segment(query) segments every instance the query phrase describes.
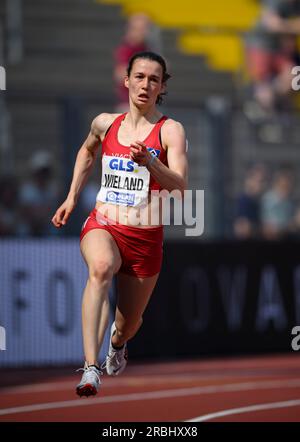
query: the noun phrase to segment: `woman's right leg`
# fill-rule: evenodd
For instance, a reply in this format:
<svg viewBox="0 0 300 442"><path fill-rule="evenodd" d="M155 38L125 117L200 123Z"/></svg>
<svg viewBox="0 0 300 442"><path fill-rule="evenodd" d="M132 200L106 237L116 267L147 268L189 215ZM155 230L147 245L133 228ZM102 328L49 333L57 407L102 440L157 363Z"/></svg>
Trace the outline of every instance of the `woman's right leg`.
<svg viewBox="0 0 300 442"><path fill-rule="evenodd" d="M88 267L89 274L87 284L84 292L82 304L82 320L83 342L86 363L89 365L98 365L98 355L108 323L109 317L109 303L108 294L112 279L114 274L118 272L122 262L118 247L110 233L103 229L93 229L84 236L81 242L81 252Z"/></svg>

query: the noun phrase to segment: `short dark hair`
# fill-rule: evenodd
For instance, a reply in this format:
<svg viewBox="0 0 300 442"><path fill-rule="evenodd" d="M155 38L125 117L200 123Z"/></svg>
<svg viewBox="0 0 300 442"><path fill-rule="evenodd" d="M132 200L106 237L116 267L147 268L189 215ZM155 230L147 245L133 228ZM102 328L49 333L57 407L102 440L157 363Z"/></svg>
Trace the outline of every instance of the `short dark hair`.
<svg viewBox="0 0 300 442"><path fill-rule="evenodd" d="M145 51L141 52L138 52L133 55L129 61L127 69L127 74L129 78L135 60L140 59L145 59L159 63L162 68L163 73L162 84L166 83L171 76L167 71L167 68L166 63L163 57L156 53L149 51ZM161 104L163 100L162 96L168 94L165 92L158 95L157 99L156 104Z"/></svg>

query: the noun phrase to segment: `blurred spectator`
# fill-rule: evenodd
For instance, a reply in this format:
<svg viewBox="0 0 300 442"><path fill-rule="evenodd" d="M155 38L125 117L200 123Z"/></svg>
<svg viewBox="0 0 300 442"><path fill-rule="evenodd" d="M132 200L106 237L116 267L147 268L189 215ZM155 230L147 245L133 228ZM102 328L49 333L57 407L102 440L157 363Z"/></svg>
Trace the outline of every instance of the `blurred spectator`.
<svg viewBox="0 0 300 442"><path fill-rule="evenodd" d="M157 28L153 25L147 15L140 12L129 17L126 27L125 34L121 42L115 51L114 57L115 61L114 74L117 104L116 108L116 112L126 112L128 109L128 90L124 85L124 79L126 75L126 70L130 59L135 53L150 50L161 52L160 49L159 37Z"/></svg>
<svg viewBox="0 0 300 442"><path fill-rule="evenodd" d="M19 220L18 205L18 185L16 177L8 175L10 176L4 176L0 178L0 236L12 236L18 234L18 224Z"/></svg>
<svg viewBox="0 0 300 442"><path fill-rule="evenodd" d="M284 167L276 171L271 189L264 194L262 198L261 210L262 222L262 231L263 235L266 239L273 240L279 239L291 233L294 227L295 205L293 198L293 175L291 169Z"/></svg>
<svg viewBox="0 0 300 442"><path fill-rule="evenodd" d="M256 164L247 171L244 183L244 189L237 199L236 216L234 223L234 234L237 239L251 239L259 236L261 233L260 204L261 196L265 188L266 176L266 168L261 164Z"/></svg>
<svg viewBox="0 0 300 442"><path fill-rule="evenodd" d="M292 77L291 70L293 66L299 64L299 55L297 49L297 34L300 34L300 0L262 0L262 13L260 18L254 29L249 35L246 42L248 71L253 85L253 93L259 110L268 114L277 109L285 108L289 103Z"/></svg>
<svg viewBox="0 0 300 442"><path fill-rule="evenodd" d="M58 190L52 178L53 170L51 155L46 151L37 151L32 157L29 164L30 174L30 179L23 184L20 194L20 207L22 215L22 235L40 236L56 234L55 230L52 226L51 221L52 214L58 199Z"/></svg>

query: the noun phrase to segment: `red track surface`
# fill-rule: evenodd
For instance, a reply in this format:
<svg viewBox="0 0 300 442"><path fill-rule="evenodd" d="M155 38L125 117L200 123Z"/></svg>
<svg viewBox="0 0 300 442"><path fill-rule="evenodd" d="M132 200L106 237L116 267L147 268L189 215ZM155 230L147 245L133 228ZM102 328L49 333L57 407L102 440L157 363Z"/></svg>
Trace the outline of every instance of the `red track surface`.
<svg viewBox="0 0 300 442"><path fill-rule="evenodd" d="M91 422L139 422L170 422L197 419L201 421L254 422L264 421L271 422L300 422L300 357L296 354L292 355L193 361L139 365L130 364L121 376L113 378L104 375L101 389L96 397L88 398L79 398L73 393L82 373L72 373L72 369L68 369L68 376L65 368L61 370L3 371L0 375L2 386L0 392L0 421L31 422Z"/></svg>

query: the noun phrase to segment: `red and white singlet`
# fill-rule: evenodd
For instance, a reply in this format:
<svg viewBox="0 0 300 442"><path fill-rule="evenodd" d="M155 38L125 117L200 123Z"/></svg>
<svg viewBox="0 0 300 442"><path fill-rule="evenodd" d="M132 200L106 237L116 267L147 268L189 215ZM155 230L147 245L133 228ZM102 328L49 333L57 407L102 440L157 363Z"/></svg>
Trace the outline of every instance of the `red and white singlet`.
<svg viewBox="0 0 300 442"><path fill-rule="evenodd" d="M101 202L135 207L140 205L148 200L148 196L151 190L161 190L160 184L151 177L149 170L144 166L140 166L130 159L129 150L129 146L122 145L118 140L118 131L122 122L127 114L125 113L116 118L109 129L102 143L102 174L101 187L96 199ZM161 145L160 134L161 127L168 117L162 116L144 141L151 154L156 156L162 163L167 165L167 154Z"/></svg>

